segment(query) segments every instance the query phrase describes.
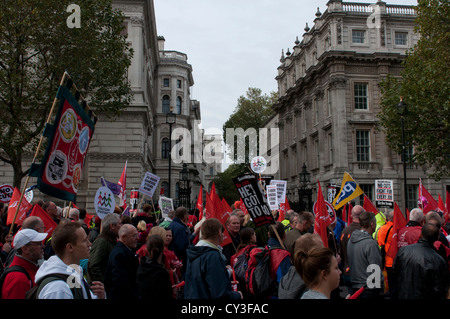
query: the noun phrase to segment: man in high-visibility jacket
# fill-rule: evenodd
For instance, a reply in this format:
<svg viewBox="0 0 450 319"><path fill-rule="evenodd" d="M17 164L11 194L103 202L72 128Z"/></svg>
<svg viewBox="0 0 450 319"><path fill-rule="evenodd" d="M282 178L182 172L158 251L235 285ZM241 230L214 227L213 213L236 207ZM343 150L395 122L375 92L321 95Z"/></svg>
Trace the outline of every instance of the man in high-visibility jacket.
<svg viewBox="0 0 450 319"><path fill-rule="evenodd" d="M386 214L387 223L381 227L378 231L378 237L377 241L382 250L381 252L384 257L384 266L386 270L388 282L388 287L393 287L392 282L393 277L392 270L393 262L393 258L386 255L389 249L394 232L393 227L393 211L391 211Z"/></svg>

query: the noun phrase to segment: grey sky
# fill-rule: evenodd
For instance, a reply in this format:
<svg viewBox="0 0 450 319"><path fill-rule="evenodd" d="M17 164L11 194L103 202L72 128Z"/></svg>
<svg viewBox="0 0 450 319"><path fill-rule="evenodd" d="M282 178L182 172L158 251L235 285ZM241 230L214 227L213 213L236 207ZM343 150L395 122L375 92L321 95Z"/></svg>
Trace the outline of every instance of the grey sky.
<svg viewBox="0 0 450 319"><path fill-rule="evenodd" d="M282 49L291 51L297 35L301 42L306 22L311 28L314 24L315 15L318 6L322 14L326 9L326 0L170 0L154 0L157 29L158 35L166 37L165 49L178 51L188 54L188 61L193 68L194 85L191 89L191 98L201 101L202 125L204 129L216 128L220 129L236 107L238 97L245 94L249 87L257 87L267 94L277 90L276 76ZM417 0L388 0L386 4L417 4ZM369 1L353 0L352 2L376 3L375 0Z"/></svg>

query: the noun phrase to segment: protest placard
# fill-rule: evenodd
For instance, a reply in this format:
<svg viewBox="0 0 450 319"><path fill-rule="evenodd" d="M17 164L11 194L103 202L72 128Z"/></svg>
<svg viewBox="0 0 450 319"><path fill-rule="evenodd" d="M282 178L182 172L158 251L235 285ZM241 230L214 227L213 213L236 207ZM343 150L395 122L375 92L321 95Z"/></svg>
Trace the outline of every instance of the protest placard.
<svg viewBox="0 0 450 319"><path fill-rule="evenodd" d="M375 194L376 206L381 207L386 207L393 208L394 206L393 180L375 180Z"/></svg>
<svg viewBox="0 0 450 319"><path fill-rule="evenodd" d="M166 218L171 210L174 210L173 201L173 199L168 197L160 196L158 203L160 208L161 213L163 218Z"/></svg>
<svg viewBox="0 0 450 319"><path fill-rule="evenodd" d="M160 177L156 175L149 172L146 172L146 173L141 183L139 190L139 192L150 197L150 198L154 196L153 195L158 185L160 178Z"/></svg>
<svg viewBox="0 0 450 319"><path fill-rule="evenodd" d="M277 190L277 186L275 185L267 185L266 188L266 192L268 203L269 206L271 210L277 210L278 208Z"/></svg>
<svg viewBox="0 0 450 319"><path fill-rule="evenodd" d="M266 198L263 194L263 192L260 188L258 180L255 175L243 175L232 179L244 203L246 208L250 214L257 228L258 227L266 224L275 223L274 219L271 213L270 207L268 206Z"/></svg>

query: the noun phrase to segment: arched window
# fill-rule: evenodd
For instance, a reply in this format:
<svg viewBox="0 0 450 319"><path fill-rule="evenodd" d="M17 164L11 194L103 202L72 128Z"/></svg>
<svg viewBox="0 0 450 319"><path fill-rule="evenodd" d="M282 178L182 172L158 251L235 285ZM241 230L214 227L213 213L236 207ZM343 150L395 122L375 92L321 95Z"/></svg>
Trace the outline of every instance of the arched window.
<svg viewBox="0 0 450 319"><path fill-rule="evenodd" d="M163 138L162 143L162 150L161 157L164 158L169 158L169 139L167 138Z"/></svg>
<svg viewBox="0 0 450 319"><path fill-rule="evenodd" d="M182 106L182 101L181 97L178 96L176 100L177 112L177 114L181 114Z"/></svg>
<svg viewBox="0 0 450 319"><path fill-rule="evenodd" d="M162 112L166 114L170 112L170 97L168 95L164 95L162 99Z"/></svg>

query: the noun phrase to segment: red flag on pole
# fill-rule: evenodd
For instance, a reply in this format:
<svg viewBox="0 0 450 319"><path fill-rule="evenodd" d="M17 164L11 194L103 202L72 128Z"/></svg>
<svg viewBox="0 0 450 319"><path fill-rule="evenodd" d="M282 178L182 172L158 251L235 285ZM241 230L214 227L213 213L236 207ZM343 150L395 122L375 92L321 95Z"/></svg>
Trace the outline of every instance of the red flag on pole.
<svg viewBox="0 0 450 319"><path fill-rule="evenodd" d="M224 227L224 239L221 245L222 247L232 242L231 238L226 227L226 218L224 221L224 216L221 212L217 210L215 204L210 197L214 197L214 194L208 194L207 192L206 201L206 218L215 218L219 220L222 224Z"/></svg>
<svg viewBox="0 0 450 319"><path fill-rule="evenodd" d="M32 206L27 200L24 195L21 203L19 210L16 215L16 211L18 205L21 197L21 192L15 186L8 208L7 223L5 224L9 225L13 223L14 218L15 214L16 216L14 223L18 225L22 225L23 220L27 217L26 214L30 209L31 211Z"/></svg>
<svg viewBox="0 0 450 319"><path fill-rule="evenodd" d="M445 222L448 222L450 218L450 194L448 190L446 193L446 205L447 213Z"/></svg>
<svg viewBox="0 0 450 319"><path fill-rule="evenodd" d="M367 196L368 195L364 194L364 198L363 207L365 211L373 212L376 216L378 214L378 210L376 208Z"/></svg>
<svg viewBox="0 0 450 319"><path fill-rule="evenodd" d="M127 160L124 167L120 178L118 184L122 186L120 192L119 196L120 200L120 205L118 205L124 209L127 207L126 198L126 176L127 164Z"/></svg>
<svg viewBox="0 0 450 319"><path fill-rule="evenodd" d="M200 188L196 205L196 207L199 211L199 219L200 221L203 217L203 193L202 186L201 184Z"/></svg>
<svg viewBox="0 0 450 319"><path fill-rule="evenodd" d="M231 213L232 211L231 207L229 205L225 199L226 198L222 198L221 202L223 207L227 212Z"/></svg>
<svg viewBox="0 0 450 319"><path fill-rule="evenodd" d="M213 182L211 187L210 192L211 199L213 199L213 194L216 194L216 188L214 182Z"/></svg>
<svg viewBox="0 0 450 319"><path fill-rule="evenodd" d="M351 214L353 207L350 201L349 204L347 213L348 221L347 219L347 223L349 226L352 222L352 214Z"/></svg>
<svg viewBox="0 0 450 319"><path fill-rule="evenodd" d="M315 218L314 233L319 234L323 242L325 247L328 247L327 227L330 223L329 213L328 212L322 192L321 186L318 180L318 190L317 201L316 205L318 206Z"/></svg>
<svg viewBox="0 0 450 319"><path fill-rule="evenodd" d="M397 234L400 229L406 226L407 222L407 221L396 203L394 201L394 212L393 225L392 232L393 230L393 235L389 249L386 254L388 256L394 259L398 251L398 238Z"/></svg>
<svg viewBox="0 0 450 319"><path fill-rule="evenodd" d="M421 202L422 206L423 213L425 214L432 210L434 210L438 208L438 203L428 191L424 186L420 178L419 189L419 201Z"/></svg>
<svg viewBox="0 0 450 319"><path fill-rule="evenodd" d="M438 211L441 211L443 213L444 221L446 222L448 219L448 210L447 210L443 201L439 193L438 195Z"/></svg>
<svg viewBox="0 0 450 319"><path fill-rule="evenodd" d="M42 209L43 208L38 205L34 205L33 209L30 215L31 216L36 216L41 218L44 224L45 228L45 233L48 233L46 240L51 237L51 235L53 231L57 226L56 222Z"/></svg>

